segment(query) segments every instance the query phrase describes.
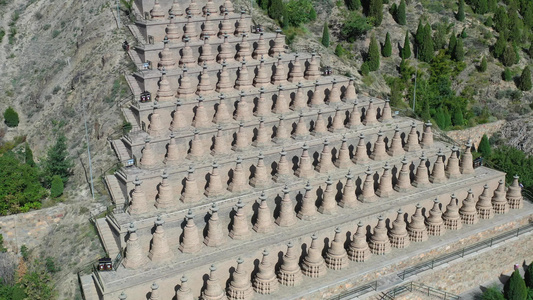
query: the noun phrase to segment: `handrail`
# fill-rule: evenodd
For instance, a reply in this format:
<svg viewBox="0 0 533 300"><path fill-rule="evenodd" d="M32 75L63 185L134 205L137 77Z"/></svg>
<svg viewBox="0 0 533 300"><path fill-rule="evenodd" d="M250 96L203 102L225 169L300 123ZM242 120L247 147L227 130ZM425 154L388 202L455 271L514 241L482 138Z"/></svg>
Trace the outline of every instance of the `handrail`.
<svg viewBox="0 0 533 300"><path fill-rule="evenodd" d="M435 288L419 283L413 282L412 282L411 283L411 291L415 288L425 292L427 291L427 295L430 296L437 296L442 297L443 295L445 300L457 300L461 299L461 297L452 293L451 293Z"/></svg>

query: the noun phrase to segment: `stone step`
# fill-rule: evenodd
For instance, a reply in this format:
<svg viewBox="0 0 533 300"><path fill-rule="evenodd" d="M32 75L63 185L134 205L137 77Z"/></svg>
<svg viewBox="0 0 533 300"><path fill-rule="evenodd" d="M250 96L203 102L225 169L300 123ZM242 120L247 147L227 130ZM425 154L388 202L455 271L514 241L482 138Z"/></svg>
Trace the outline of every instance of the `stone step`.
<svg viewBox="0 0 533 300"><path fill-rule="evenodd" d="M83 299L86 300L100 300L100 298L96 289L96 286L93 279L92 275L85 275L80 277L81 288L83 293Z"/></svg>
<svg viewBox="0 0 533 300"><path fill-rule="evenodd" d="M110 227L105 218L101 218L96 220L96 226L105 249L110 258L115 258L120 251L115 239L114 235Z"/></svg>
<svg viewBox="0 0 533 300"><path fill-rule="evenodd" d="M111 142L112 146L115 151L120 162L124 164L131 158L131 156L128 151L122 140L112 140Z"/></svg>
<svg viewBox="0 0 533 300"><path fill-rule="evenodd" d="M142 90L139 85L135 79L132 75L125 75L126 80L131 91L134 96L134 97L138 97L142 91ZM138 122L133 122L132 125L137 123Z"/></svg>
<svg viewBox="0 0 533 300"><path fill-rule="evenodd" d="M126 201L126 200L116 176L114 175L106 175L105 178L106 185L108 189L111 196L112 201L116 204L117 207L122 207Z"/></svg>

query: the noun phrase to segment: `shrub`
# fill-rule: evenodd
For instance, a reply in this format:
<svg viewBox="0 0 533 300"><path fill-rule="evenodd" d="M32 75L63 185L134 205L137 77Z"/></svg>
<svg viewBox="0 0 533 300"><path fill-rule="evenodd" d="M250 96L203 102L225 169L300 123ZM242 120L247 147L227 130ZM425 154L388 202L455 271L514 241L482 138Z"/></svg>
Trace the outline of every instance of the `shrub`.
<svg viewBox="0 0 533 300"><path fill-rule="evenodd" d="M483 300L505 300L505 299L503 295L499 290L497 287L491 287L484 291L481 298Z"/></svg>
<svg viewBox="0 0 533 300"><path fill-rule="evenodd" d="M345 2L349 10L357 10L361 7L361 3L360 0L345 0Z"/></svg>
<svg viewBox="0 0 533 300"><path fill-rule="evenodd" d="M18 113L11 107L9 107L5 110L4 115L4 120L5 124L9 127L17 127L19 123L19 118Z"/></svg>
<svg viewBox="0 0 533 300"><path fill-rule="evenodd" d="M345 52L345 50L342 46L341 44L337 44L336 48L335 49L335 56L336 54L339 58L340 57L344 56Z"/></svg>
<svg viewBox="0 0 533 300"><path fill-rule="evenodd" d="M58 30L54 30L52 33L52 38L56 38L61 32Z"/></svg>
<svg viewBox="0 0 533 300"><path fill-rule="evenodd" d="M489 16L484 23L484 25L488 27L492 27L493 25L493 21L492 17Z"/></svg>
<svg viewBox="0 0 533 300"><path fill-rule="evenodd" d="M365 76L367 76L369 73L370 72L367 62L364 62L361 67L361 74Z"/></svg>
<svg viewBox="0 0 533 300"><path fill-rule="evenodd" d="M504 81L510 82L513 78L513 76L511 70L509 68L505 68L502 76Z"/></svg>
<svg viewBox="0 0 533 300"><path fill-rule="evenodd" d="M56 175L55 174L52 178L51 186L50 191L50 195L52 198L56 198L62 195L64 190L64 187L63 182L60 176Z"/></svg>
<svg viewBox="0 0 533 300"><path fill-rule="evenodd" d="M527 288L524 280L521 276L518 270L515 270L509 279L504 286L504 295L506 299L521 300L525 300L527 297Z"/></svg>

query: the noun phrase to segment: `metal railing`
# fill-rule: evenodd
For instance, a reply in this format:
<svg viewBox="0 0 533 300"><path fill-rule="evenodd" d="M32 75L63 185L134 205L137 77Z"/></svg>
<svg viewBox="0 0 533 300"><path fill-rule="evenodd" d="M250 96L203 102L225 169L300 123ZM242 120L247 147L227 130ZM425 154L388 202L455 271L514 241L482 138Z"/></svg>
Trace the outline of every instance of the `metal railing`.
<svg viewBox="0 0 533 300"><path fill-rule="evenodd" d="M376 291L378 286L378 281L374 281L363 285L362 285L346 291L338 295L328 298L331 300L339 300L348 297L352 298L355 297L363 295L373 291Z"/></svg>
<svg viewBox="0 0 533 300"><path fill-rule="evenodd" d="M423 293L428 296L432 296L440 298L446 300L460 300L461 298L460 296L438 289L422 284L414 282L410 282L394 288L386 293L382 295L381 299L395 299L396 297L409 292L417 291Z"/></svg>
<svg viewBox="0 0 533 300"><path fill-rule="evenodd" d="M495 236L484 241L479 242L451 253L445 254L429 261L405 269L397 274L402 280L418 274L463 257L466 255L477 252L508 240L526 233L533 231L533 223L529 223L518 228ZM378 289L379 285L379 281L374 281L345 291L335 296L328 298L331 300L339 300L348 297L355 297L363 295ZM448 298L445 299L460 299L458 298L452 298L453 294L448 293L435 289L435 290L446 294ZM416 284L415 285L423 286L424 285Z"/></svg>

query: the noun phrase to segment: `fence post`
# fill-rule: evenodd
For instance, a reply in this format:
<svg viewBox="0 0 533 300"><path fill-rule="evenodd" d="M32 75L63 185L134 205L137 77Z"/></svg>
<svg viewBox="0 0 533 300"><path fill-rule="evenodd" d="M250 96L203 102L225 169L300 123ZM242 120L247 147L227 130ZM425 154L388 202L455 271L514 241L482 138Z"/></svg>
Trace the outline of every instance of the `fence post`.
<svg viewBox="0 0 533 300"><path fill-rule="evenodd" d="M435 268L434 267L434 260L432 260L431 263L431 269Z"/></svg>
<svg viewBox="0 0 533 300"><path fill-rule="evenodd" d="M464 254L465 248L462 248L462 256L460 257L464 258Z"/></svg>
<svg viewBox="0 0 533 300"><path fill-rule="evenodd" d="M491 238L490 241L490 247L494 246L493 245L493 238Z"/></svg>
<svg viewBox="0 0 533 300"><path fill-rule="evenodd" d="M518 237L519 235L520 227L519 229L518 227L516 236Z"/></svg>

